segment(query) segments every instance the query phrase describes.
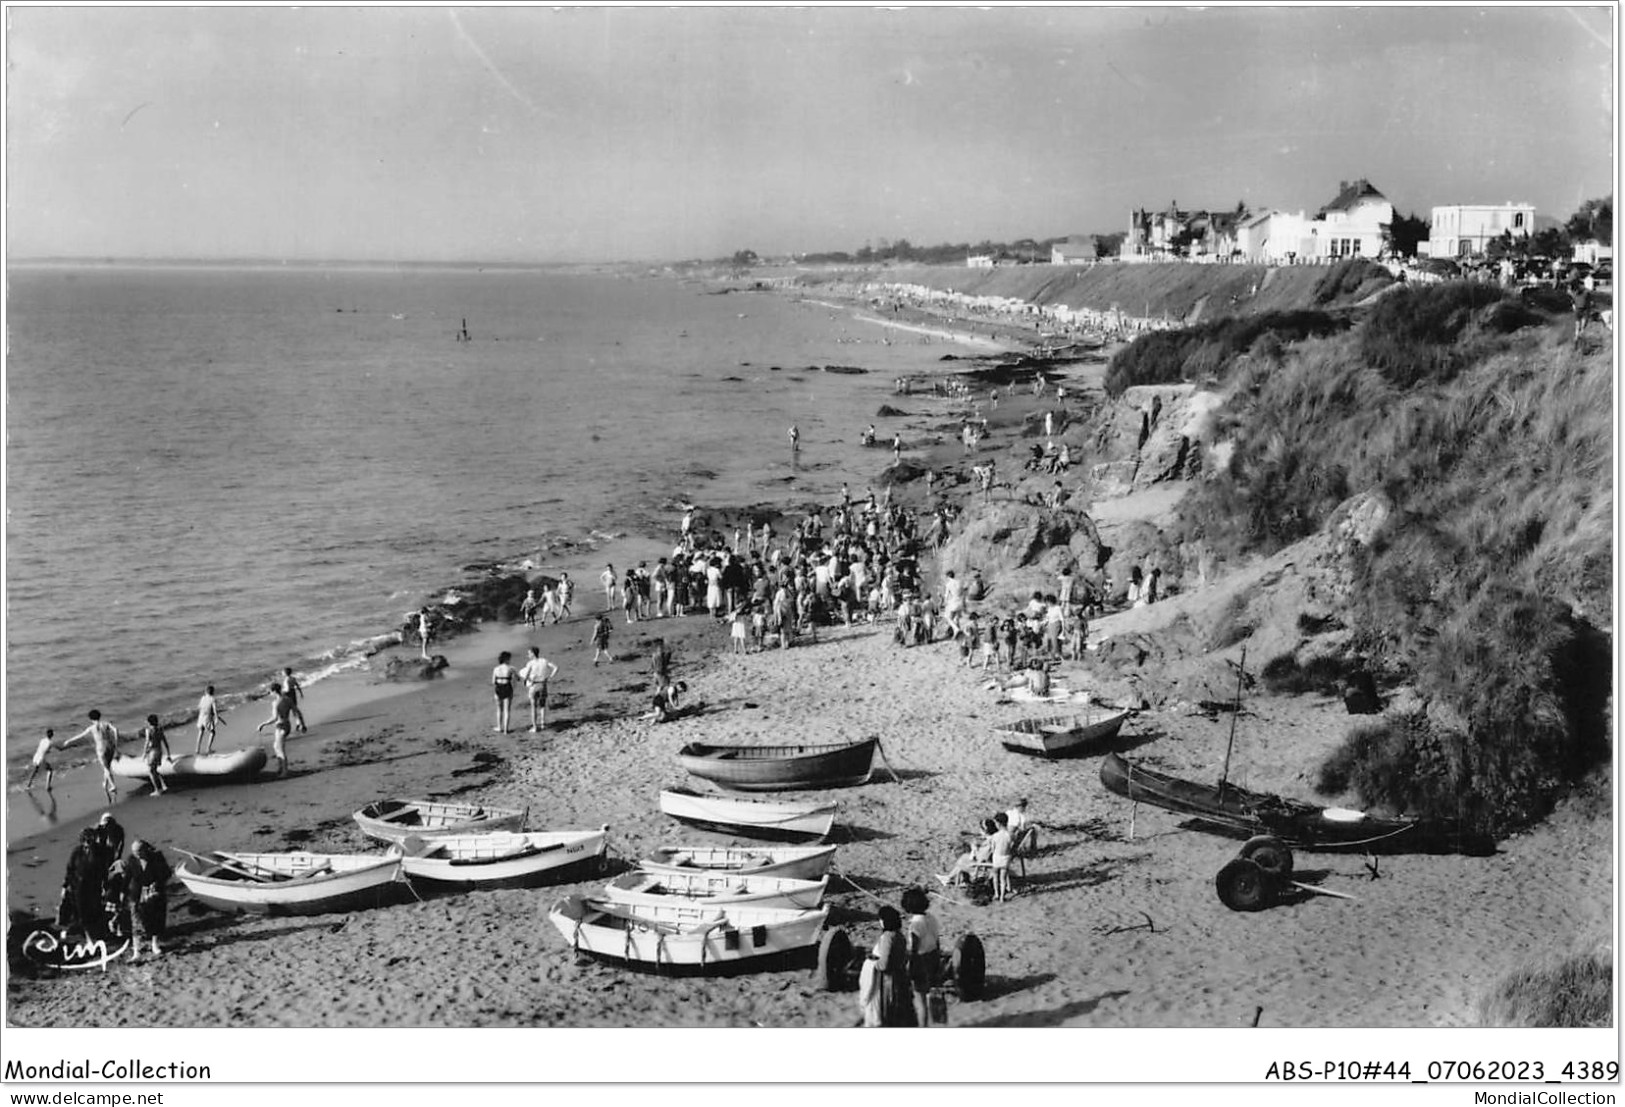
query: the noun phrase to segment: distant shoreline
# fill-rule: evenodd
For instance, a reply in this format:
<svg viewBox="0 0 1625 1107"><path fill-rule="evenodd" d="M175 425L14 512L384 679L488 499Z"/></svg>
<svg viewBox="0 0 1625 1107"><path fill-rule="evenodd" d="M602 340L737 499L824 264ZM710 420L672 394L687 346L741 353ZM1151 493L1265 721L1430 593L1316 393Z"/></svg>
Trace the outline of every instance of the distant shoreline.
<svg viewBox="0 0 1625 1107"><path fill-rule="evenodd" d="M543 272L556 274L575 273L586 275L624 274L631 271L646 272L649 266L639 263L574 263L463 261L397 261L342 259L208 258L47 258L8 258L7 269L236 269L256 271L273 270L306 271L312 270L407 271L458 271Z"/></svg>

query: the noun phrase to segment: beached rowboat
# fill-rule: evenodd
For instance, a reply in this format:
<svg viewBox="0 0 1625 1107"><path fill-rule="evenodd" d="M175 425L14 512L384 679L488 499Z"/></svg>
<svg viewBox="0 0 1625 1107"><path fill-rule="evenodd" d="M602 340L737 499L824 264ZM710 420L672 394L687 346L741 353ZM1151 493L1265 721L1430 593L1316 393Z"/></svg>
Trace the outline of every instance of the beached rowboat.
<svg viewBox="0 0 1625 1107"><path fill-rule="evenodd" d="M765 967L767 959L811 961L828 916L827 909L792 911L726 905L714 906L685 901L653 906L634 906L580 896L568 896L553 905L547 916L574 950L630 966L681 972L717 972Z"/></svg>
<svg viewBox="0 0 1625 1107"><path fill-rule="evenodd" d="M831 829L837 808L833 803L788 803L703 794L682 788L663 790L660 794L660 807L663 812L684 823L725 833L736 833L751 837L790 840L815 840L824 838Z"/></svg>
<svg viewBox="0 0 1625 1107"><path fill-rule="evenodd" d="M690 743L679 751L679 761L686 772L731 789L747 791L770 791L845 786L867 782L879 738L868 738L853 743L749 746Z"/></svg>
<svg viewBox="0 0 1625 1107"><path fill-rule="evenodd" d="M410 835L394 847L403 854L403 868L409 877L445 886L468 887L530 887L584 879L597 873L606 851L607 825L597 830L576 830L521 833L505 832L425 838Z"/></svg>
<svg viewBox="0 0 1625 1107"><path fill-rule="evenodd" d="M798 879L814 880L826 874L837 847L831 846L768 847L727 847L681 846L658 847L646 858L639 862L640 867L656 873L689 873L701 870Z"/></svg>
<svg viewBox="0 0 1625 1107"><path fill-rule="evenodd" d="M280 915L327 914L383 905L410 895L404 882L401 856L385 854L241 853L218 852L210 855L189 857L175 873L193 897L219 910Z"/></svg>
<svg viewBox="0 0 1625 1107"><path fill-rule="evenodd" d="M1005 749L1051 758L1065 757L1097 751L1100 744L1115 738L1128 715L1127 710L1092 718L1086 715L1060 716L1024 719L1005 727L994 728Z"/></svg>
<svg viewBox="0 0 1625 1107"><path fill-rule="evenodd" d="M236 750L207 754L187 754L165 760L158 766L158 775L166 782L210 782L245 778L257 775L266 765L268 758L265 748L256 746ZM148 766L142 758L134 755L124 755L114 759L110 770L115 776L144 781L148 779Z"/></svg>
<svg viewBox="0 0 1625 1107"><path fill-rule="evenodd" d="M605 897L615 902L637 905L657 905L681 899L712 906L727 904L743 906L803 910L815 908L821 904L829 881L827 876L815 881L711 871L659 872L638 870L617 876L605 887Z"/></svg>
<svg viewBox="0 0 1625 1107"><path fill-rule="evenodd" d="M1484 854L1494 852L1494 842L1488 836L1465 829L1457 820L1388 818L1340 807L1323 807L1266 793L1255 793L1227 783L1221 788L1175 778L1113 753L1104 758L1100 771L1101 784L1117 794L1189 816L1200 828L1237 837L1272 835L1290 846L1314 850L1362 852L1419 852Z"/></svg>
<svg viewBox="0 0 1625 1107"><path fill-rule="evenodd" d="M420 800L385 799L365 806L353 816L363 833L373 838L397 843L410 835L428 839L503 831L516 831L522 828L526 815L526 810Z"/></svg>

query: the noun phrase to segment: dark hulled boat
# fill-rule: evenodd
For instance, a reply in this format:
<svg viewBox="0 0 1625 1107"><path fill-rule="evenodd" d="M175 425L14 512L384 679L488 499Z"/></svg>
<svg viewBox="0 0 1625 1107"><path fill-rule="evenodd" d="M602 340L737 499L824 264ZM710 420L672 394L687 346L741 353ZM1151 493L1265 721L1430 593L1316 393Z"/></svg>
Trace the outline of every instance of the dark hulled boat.
<svg viewBox="0 0 1625 1107"><path fill-rule="evenodd" d="M1228 783L1219 788L1169 776L1113 753L1103 759L1099 779L1108 790L1124 797L1186 815L1204 829L1241 838L1268 833L1292 846L1312 850L1375 853L1401 852L1487 854L1496 851L1490 836L1465 829L1458 820L1389 818L1338 807L1323 807L1266 793L1253 792Z"/></svg>
<svg viewBox="0 0 1625 1107"><path fill-rule="evenodd" d="M792 745L744 746L691 743L681 749L678 756L684 771L729 789L748 791L769 791L822 788L862 784L868 780L879 739L874 737L851 743Z"/></svg>

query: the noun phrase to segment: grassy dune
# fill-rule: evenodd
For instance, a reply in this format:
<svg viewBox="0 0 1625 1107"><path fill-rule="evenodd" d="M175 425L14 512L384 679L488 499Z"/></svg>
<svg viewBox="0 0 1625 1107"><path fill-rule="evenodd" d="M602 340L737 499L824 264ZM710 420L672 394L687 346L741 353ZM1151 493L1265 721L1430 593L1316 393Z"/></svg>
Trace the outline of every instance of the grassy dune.
<svg viewBox="0 0 1625 1107"><path fill-rule="evenodd" d="M1232 393L1220 416L1236 447L1227 469L1188 499L1184 527L1228 552L1273 551L1322 529L1349 497L1366 493L1382 505L1388 520L1371 541L1351 549L1347 619L1359 657L1393 684L1409 684L1421 697L1414 707L1357 730L1321 773L1324 790L1354 789L1366 802L1413 812L1458 815L1502 831L1542 818L1565 788L1607 757L1612 587L1611 367L1607 349L1574 350L1567 320L1546 318L1481 290L1440 286L1391 294L1349 333L1236 356L1230 367Z"/></svg>

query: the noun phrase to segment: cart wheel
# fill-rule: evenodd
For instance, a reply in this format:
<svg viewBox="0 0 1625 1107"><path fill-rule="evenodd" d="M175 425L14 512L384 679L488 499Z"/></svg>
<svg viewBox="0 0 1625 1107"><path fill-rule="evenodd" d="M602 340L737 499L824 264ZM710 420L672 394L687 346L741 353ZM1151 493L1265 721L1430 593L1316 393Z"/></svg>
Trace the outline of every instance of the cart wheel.
<svg viewBox="0 0 1625 1107"><path fill-rule="evenodd" d="M1293 855L1289 847L1280 839L1271 835L1260 835L1248 839L1241 848L1238 857L1252 861L1269 876L1279 880L1284 880L1290 877L1293 871Z"/></svg>
<svg viewBox="0 0 1625 1107"><path fill-rule="evenodd" d="M961 1000L976 1000L982 995L985 983L985 953L982 941L972 933L961 936L956 942L952 962L952 970L957 994Z"/></svg>
<svg viewBox="0 0 1625 1107"><path fill-rule="evenodd" d="M1257 911L1270 906L1275 897L1275 882L1254 860L1238 858L1226 864L1218 873L1215 882L1219 897L1224 904L1233 911Z"/></svg>
<svg viewBox="0 0 1625 1107"><path fill-rule="evenodd" d="M844 928L835 928L824 933L819 945L816 972L816 981L821 990L832 992L847 991L850 978L850 965L852 958L852 944Z"/></svg>

